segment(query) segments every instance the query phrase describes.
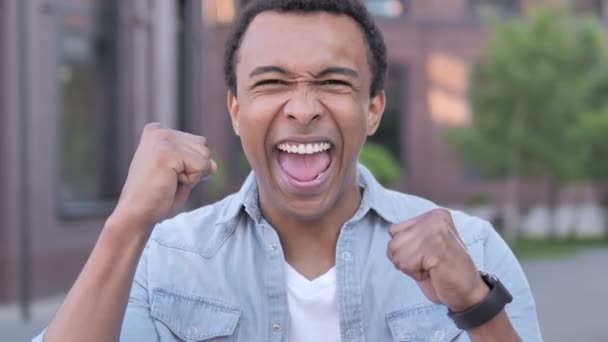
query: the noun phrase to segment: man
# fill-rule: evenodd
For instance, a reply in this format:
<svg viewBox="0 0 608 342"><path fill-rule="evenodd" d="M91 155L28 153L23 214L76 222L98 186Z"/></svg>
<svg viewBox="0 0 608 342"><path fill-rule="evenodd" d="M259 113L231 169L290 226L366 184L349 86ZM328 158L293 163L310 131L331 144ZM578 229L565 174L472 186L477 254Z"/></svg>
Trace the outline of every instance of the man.
<svg viewBox="0 0 608 342"><path fill-rule="evenodd" d="M255 0L243 11L227 44L225 73L228 86L228 106L233 124L253 171L239 192L219 202L159 223L186 200L193 186L217 169L203 138L149 124L145 129L118 204L105 226L84 269L46 331L44 341L281 341L541 341L534 302L524 275L513 254L487 222L437 207L428 201L382 188L368 171L357 164L365 139L377 129L385 104L383 83L387 56L382 36L359 0Z"/></svg>

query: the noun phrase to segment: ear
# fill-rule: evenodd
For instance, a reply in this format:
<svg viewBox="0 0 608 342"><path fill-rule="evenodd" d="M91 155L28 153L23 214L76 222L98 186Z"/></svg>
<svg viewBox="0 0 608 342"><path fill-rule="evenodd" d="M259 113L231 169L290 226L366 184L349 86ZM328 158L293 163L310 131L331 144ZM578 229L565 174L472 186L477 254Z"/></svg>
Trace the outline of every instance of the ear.
<svg viewBox="0 0 608 342"><path fill-rule="evenodd" d="M234 131L237 136L240 136L239 125L239 111L240 109L236 95L231 91L229 90L227 94L227 105L231 118L232 125Z"/></svg>
<svg viewBox="0 0 608 342"><path fill-rule="evenodd" d="M384 90L380 92L370 99L370 102L368 110L367 123L367 135L370 136L374 134L378 128L381 119L384 112L386 99Z"/></svg>

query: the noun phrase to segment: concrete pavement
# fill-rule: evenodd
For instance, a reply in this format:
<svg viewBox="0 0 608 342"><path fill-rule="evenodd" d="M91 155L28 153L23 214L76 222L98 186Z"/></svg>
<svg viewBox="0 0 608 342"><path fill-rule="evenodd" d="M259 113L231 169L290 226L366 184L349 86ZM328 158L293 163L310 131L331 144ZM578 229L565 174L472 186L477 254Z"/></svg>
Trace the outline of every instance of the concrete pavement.
<svg viewBox="0 0 608 342"><path fill-rule="evenodd" d="M608 342L608 249L583 251L575 256L564 259L529 261L522 263L536 299L541 327L545 342ZM20 321L18 306L0 306L0 342L14 342L29 341L43 329L61 302L62 296L37 301L33 308L33 319L28 324Z"/></svg>
<svg viewBox="0 0 608 342"><path fill-rule="evenodd" d="M553 260L541 260L524 262L523 267L528 278L537 303L538 314L544 339L548 342L608 342L608 249L585 250L572 258Z"/></svg>
<svg viewBox="0 0 608 342"><path fill-rule="evenodd" d="M32 318L29 322L25 322L20 319L20 311L18 305L12 305L0 306L0 342L20 342L29 341L43 330L47 326L48 322L63 300L62 295L36 301L32 306L31 314Z"/></svg>

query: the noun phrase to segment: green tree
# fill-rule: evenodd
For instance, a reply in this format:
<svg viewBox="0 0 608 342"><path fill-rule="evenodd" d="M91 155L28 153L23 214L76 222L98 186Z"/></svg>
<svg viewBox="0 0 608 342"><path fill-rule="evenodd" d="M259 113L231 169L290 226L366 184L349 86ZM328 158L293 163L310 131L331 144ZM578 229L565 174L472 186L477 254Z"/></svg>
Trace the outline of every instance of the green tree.
<svg viewBox="0 0 608 342"><path fill-rule="evenodd" d="M578 139L584 142L585 147L584 152L584 166L581 170L580 178L588 181L605 183L608 182L608 99L608 65L602 65L594 74L587 93L589 102L592 108L589 112L583 114L579 123L577 134ZM608 218L608 194L604 193L601 199L601 203L604 209L605 215ZM608 221L607 219L605 227L605 237L608 237Z"/></svg>
<svg viewBox="0 0 608 342"><path fill-rule="evenodd" d="M606 61L601 26L597 20L569 14L565 11L553 9L537 9L529 17L496 24L494 34L480 62L473 70L471 89L473 120L471 126L455 129L449 133L450 140L465 157L472 160L489 174L508 178L506 189L507 199L504 214L506 239L511 240L519 226L519 205L518 194L521 177L548 180L550 187L549 208L555 207L560 186L566 182L579 178L585 162L585 139L581 139L581 119L583 114L594 112L593 101L589 101L589 94L594 93L595 73Z"/></svg>
<svg viewBox="0 0 608 342"><path fill-rule="evenodd" d="M399 163L396 159L386 147L382 145L367 141L361 152L359 160L362 164L368 168L380 183L387 187L395 187L404 174Z"/></svg>

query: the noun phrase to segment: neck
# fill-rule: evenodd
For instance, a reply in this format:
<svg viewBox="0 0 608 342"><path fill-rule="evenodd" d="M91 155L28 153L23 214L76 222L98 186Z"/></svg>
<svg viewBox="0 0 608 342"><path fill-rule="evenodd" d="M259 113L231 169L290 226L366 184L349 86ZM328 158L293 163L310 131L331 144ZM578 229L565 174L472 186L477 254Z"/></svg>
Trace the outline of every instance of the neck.
<svg viewBox="0 0 608 342"><path fill-rule="evenodd" d="M283 209L275 205L271 201L265 200L260 190L260 207L264 216L278 232L284 252L286 261L299 272L309 279L313 279L324 273L335 264L336 245L342 226L355 214L359 207L362 199L361 190L356 182L356 172L354 178L344 193L339 196L335 204L320 217L314 220L302 220L290 215Z"/></svg>

